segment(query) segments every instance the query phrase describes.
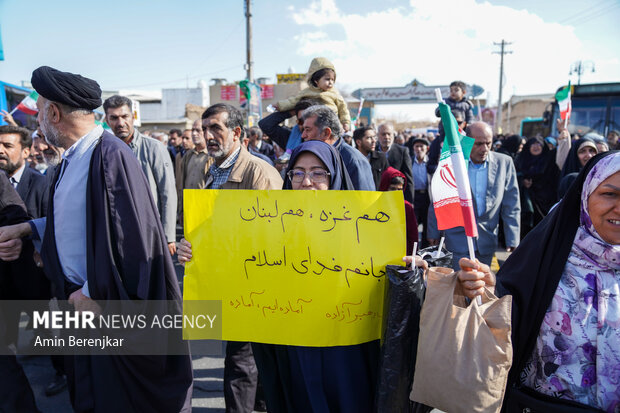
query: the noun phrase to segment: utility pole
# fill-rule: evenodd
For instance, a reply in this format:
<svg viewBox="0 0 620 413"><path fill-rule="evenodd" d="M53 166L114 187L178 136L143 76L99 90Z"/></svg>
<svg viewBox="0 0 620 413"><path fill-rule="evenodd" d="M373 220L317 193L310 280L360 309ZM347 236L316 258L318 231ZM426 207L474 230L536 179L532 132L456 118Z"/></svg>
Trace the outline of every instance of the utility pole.
<svg viewBox="0 0 620 413"><path fill-rule="evenodd" d="M252 49L252 32L251 19L252 15L251 12L251 0L245 0L246 32L246 49L247 55L245 68L247 73L247 78L250 82L254 82L253 72Z"/></svg>
<svg viewBox="0 0 620 413"><path fill-rule="evenodd" d="M589 65L591 69L592 74L593 73L595 72L595 67L594 62L590 61L580 61L582 60L575 62L571 65L569 73L569 76L573 74L577 74L578 76L578 85L580 85L581 75L584 74L588 67Z"/></svg>
<svg viewBox="0 0 620 413"><path fill-rule="evenodd" d="M503 77L503 69L504 55L512 53L512 51L506 51L505 47L511 44L502 39L501 43L495 43L493 44L500 47L500 51L495 51L491 53L496 54L500 54L500 71L499 90L498 107L496 121L496 132L499 132L501 126L502 116L502 99Z"/></svg>

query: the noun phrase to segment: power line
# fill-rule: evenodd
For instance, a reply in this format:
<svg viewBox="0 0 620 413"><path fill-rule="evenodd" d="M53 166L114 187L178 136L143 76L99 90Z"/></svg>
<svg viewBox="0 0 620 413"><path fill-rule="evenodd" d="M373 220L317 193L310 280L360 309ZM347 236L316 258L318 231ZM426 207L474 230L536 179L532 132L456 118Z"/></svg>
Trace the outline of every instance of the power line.
<svg viewBox="0 0 620 413"><path fill-rule="evenodd" d="M595 10L601 6L606 7L610 4L615 3L615 0L611 0L612 3L609 3L610 0L603 0L593 5L589 6L586 8L559 21L560 24L570 24L570 21L574 20L577 21L582 18L584 14L589 13Z"/></svg>
<svg viewBox="0 0 620 413"><path fill-rule="evenodd" d="M620 3L617 3L606 9L602 10L601 10L597 13L593 15L591 14L587 16L582 20L574 24L574 26L577 26L607 14L612 10L617 7L620 6Z"/></svg>
<svg viewBox="0 0 620 413"><path fill-rule="evenodd" d="M206 58L197 65L199 67L211 60L211 56L220 51L220 50L226 43L234 33L238 31L239 27L244 23L245 19L243 16L227 35L224 39L224 40L218 42L218 46L214 49L209 51L209 57Z"/></svg>
<svg viewBox="0 0 620 413"><path fill-rule="evenodd" d="M114 88L115 89L128 89L169 84L191 79L201 78L200 77L218 73L225 70L229 70L238 67L238 65L212 72L190 75L192 74L187 74L182 78L177 79L138 85L126 86ZM227 42L245 21L245 17L240 19L223 40L219 41L217 47L209 51L209 56L195 66L200 67L212 59L212 56L219 52L226 44Z"/></svg>
<svg viewBox="0 0 620 413"><path fill-rule="evenodd" d="M185 80L193 79L211 75L219 73L223 71L234 69L239 67L239 64L236 64L233 66L221 69L211 72L199 74L192 76L188 77L184 77L173 80L156 82L145 84L135 85L123 87L115 88L116 89L131 89L152 86L164 85L179 82Z"/></svg>
<svg viewBox="0 0 620 413"><path fill-rule="evenodd" d="M617 6L617 4L608 4L600 8L592 8L584 12L575 18L571 19L571 24L576 25L580 24L593 16L601 15L606 13Z"/></svg>

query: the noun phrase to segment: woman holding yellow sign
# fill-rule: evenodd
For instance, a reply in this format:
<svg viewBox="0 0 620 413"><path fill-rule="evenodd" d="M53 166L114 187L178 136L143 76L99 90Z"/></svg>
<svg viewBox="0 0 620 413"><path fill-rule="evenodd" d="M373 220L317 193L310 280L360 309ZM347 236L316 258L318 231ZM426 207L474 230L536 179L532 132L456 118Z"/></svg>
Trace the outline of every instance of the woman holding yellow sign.
<svg viewBox="0 0 620 413"><path fill-rule="evenodd" d="M365 413L373 410L379 355L379 340L348 346L314 347L252 343L253 352L259 372L269 412L326 412L331 411ZM295 149L291 156L283 189L304 190L343 190L354 189L339 153L332 146L320 141L307 141ZM179 261L184 262L191 260L191 245L183 239L178 249ZM407 257L406 262L411 262L411 257ZM424 262L420 259L418 265Z"/></svg>
<svg viewBox="0 0 620 413"><path fill-rule="evenodd" d="M253 351L263 386L269 412L323 412L330 411L353 412L368 412L372 411L379 353L379 341L350 346L320 347L309 347L274 345L253 343ZM344 168L340 156L332 146L320 141L308 141L301 145L292 153L283 189L304 190L353 189L348 174Z"/></svg>

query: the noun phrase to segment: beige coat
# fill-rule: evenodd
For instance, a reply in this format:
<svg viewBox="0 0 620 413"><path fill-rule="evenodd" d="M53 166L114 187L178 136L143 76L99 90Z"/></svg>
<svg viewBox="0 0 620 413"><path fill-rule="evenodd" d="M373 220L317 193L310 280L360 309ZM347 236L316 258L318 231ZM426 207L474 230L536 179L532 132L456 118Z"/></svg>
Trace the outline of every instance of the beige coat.
<svg viewBox="0 0 620 413"><path fill-rule="evenodd" d="M256 189L260 190L271 189L282 189L283 182L282 178L277 170L266 162L261 159L250 154L242 144L239 156L232 169L227 181L222 185L221 189ZM206 188L210 185L214 178L207 171L206 184Z"/></svg>

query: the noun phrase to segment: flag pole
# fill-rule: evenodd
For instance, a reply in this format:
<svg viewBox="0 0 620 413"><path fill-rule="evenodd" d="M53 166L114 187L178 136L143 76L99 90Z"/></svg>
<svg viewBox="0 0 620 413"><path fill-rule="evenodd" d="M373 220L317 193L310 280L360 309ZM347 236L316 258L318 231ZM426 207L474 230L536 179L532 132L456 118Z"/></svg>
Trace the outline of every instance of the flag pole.
<svg viewBox="0 0 620 413"><path fill-rule="evenodd" d="M356 121L357 125L355 125L356 128L359 124L360 123L359 120L363 106L365 100L362 96L360 99L360 101L357 112ZM352 129L354 129L353 127Z"/></svg>
<svg viewBox="0 0 620 413"><path fill-rule="evenodd" d="M10 113L9 111L9 115L12 115L17 109L17 107L15 107Z"/></svg>
<svg viewBox="0 0 620 413"><path fill-rule="evenodd" d="M471 260L475 262L476 260L473 242L473 238L469 236L466 236L468 245L469 256ZM438 104L443 103L444 103L441 93L441 91L439 88L435 88L435 93L436 99ZM482 304L480 296L477 296L476 299L478 305Z"/></svg>
<svg viewBox="0 0 620 413"><path fill-rule="evenodd" d="M564 129L567 129L568 124L568 120L571 112L571 87L570 78L567 85L568 91L568 96L567 94L568 104L569 110L567 111L566 116L563 120L564 120L564 126L563 124ZM557 97L557 92L556 95L556 101L558 100Z"/></svg>
<svg viewBox="0 0 620 413"><path fill-rule="evenodd" d="M440 103L444 103L441 92L440 88L436 88L434 89L436 98L438 104Z"/></svg>
<svg viewBox="0 0 620 413"><path fill-rule="evenodd" d="M564 129L567 129L568 124L569 112L565 118L564 121ZM568 92L570 97L571 88L570 81L570 77L569 79L568 84L567 88L568 86L569 91ZM571 104L569 99L569 107L571 107ZM570 140L570 135L569 138Z"/></svg>
<svg viewBox="0 0 620 413"><path fill-rule="evenodd" d="M469 253L470 257L471 260L474 261L476 260L473 242L473 238L469 236L467 236L467 240Z"/></svg>
<svg viewBox="0 0 620 413"><path fill-rule="evenodd" d="M437 251L435 251L435 257L440 257L443 246L445 240L445 236L442 236L440 239L439 245Z"/></svg>

